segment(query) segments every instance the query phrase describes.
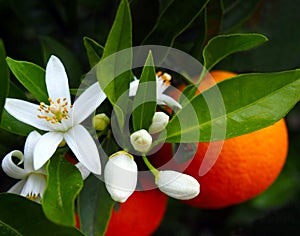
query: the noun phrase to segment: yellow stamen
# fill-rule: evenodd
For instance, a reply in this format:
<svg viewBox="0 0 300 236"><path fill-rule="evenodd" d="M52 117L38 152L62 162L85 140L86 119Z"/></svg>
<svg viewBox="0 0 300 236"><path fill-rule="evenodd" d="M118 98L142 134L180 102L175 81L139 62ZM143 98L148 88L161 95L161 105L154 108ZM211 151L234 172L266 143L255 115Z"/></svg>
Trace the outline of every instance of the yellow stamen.
<svg viewBox="0 0 300 236"><path fill-rule="evenodd" d="M63 119L68 119L68 114L69 112L68 107L68 103L66 98L60 99L62 98L58 98L55 103L51 98L47 98L50 103L50 105L46 105L45 103L41 102L38 109L37 110L43 114L41 115L37 115L38 118L43 119L50 122L50 123L55 124L59 122L60 123L61 123ZM70 109L74 106L70 105L69 107ZM61 105L61 101L62 99L63 103Z"/></svg>
<svg viewBox="0 0 300 236"><path fill-rule="evenodd" d="M170 74L161 72L162 71L159 71L155 74L162 79L164 84L168 86L171 84L171 80L172 78Z"/></svg>

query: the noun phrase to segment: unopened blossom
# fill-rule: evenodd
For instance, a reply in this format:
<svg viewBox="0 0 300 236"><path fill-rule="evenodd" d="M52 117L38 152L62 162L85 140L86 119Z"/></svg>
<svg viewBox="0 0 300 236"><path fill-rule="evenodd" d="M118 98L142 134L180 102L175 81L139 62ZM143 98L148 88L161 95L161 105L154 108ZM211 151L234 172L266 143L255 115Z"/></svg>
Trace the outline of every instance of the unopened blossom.
<svg viewBox="0 0 300 236"><path fill-rule="evenodd" d="M2 161L2 168L7 175L15 179L19 179L19 181L12 187L7 192L15 193L36 201L40 201L43 195L43 193L46 187L46 171L44 166L36 170L33 167L33 151L36 144L42 136L37 132L33 131L27 137L24 149L24 154L20 151L16 150L12 151L6 155ZM14 162L13 157L18 159L19 161L16 165ZM20 166L23 164L23 167Z"/></svg>
<svg viewBox="0 0 300 236"><path fill-rule="evenodd" d="M165 94L164 93L165 90L170 86L171 76L167 73L158 72L156 75L156 79L157 99L157 103L160 105L166 105L174 109L181 109L182 107L178 102L171 97ZM134 96L136 95L139 83L139 80L135 78L135 80L130 83L129 97L130 96Z"/></svg>
<svg viewBox="0 0 300 236"><path fill-rule="evenodd" d="M64 140L73 152L79 161L83 165L90 171L96 174L101 174L101 166L100 159L97 147L92 137L86 129L80 123L84 120L105 100L106 96L97 82L85 90L76 100L72 106L67 75L64 67L60 60L55 56L51 56L47 64L46 71L46 77L45 79L49 98L48 101L41 102L39 105L18 99L6 98L5 108L7 112L17 119L41 130L47 131L39 140L33 152L33 165L36 170L41 168L50 158L54 153L60 143Z"/></svg>
<svg viewBox="0 0 300 236"><path fill-rule="evenodd" d="M160 190L161 191L167 195L176 199L182 200L186 200L191 199L197 196L200 192L200 185L196 179L191 176L175 171L169 170L165 170L167 171L160 171L158 175L156 177L156 184Z"/></svg>
<svg viewBox="0 0 300 236"><path fill-rule="evenodd" d="M149 133L152 134L160 132L165 129L169 121L169 116L163 112L155 112L154 117L153 115L152 123L149 128Z"/></svg>
<svg viewBox="0 0 300 236"><path fill-rule="evenodd" d="M142 153L146 153L148 151L152 144L152 136L146 130L142 129L131 134L130 139L130 141L132 145L135 150Z"/></svg>
<svg viewBox="0 0 300 236"><path fill-rule="evenodd" d="M93 125L95 129L95 130L100 131L102 131L109 125L110 121L109 117L106 117L108 116L104 113L100 113L102 114L98 114L93 117Z"/></svg>
<svg viewBox="0 0 300 236"><path fill-rule="evenodd" d="M134 191L136 187L137 181L137 166L132 155L124 151L120 151L110 156L104 170L104 178L106 187L113 200L118 202L123 203L127 200Z"/></svg>

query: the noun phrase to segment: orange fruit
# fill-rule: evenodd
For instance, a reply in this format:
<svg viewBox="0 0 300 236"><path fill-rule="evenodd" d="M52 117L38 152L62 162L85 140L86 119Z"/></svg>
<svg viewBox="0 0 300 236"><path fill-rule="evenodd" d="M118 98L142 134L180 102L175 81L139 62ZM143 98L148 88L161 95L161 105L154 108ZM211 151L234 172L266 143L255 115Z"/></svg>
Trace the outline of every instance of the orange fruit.
<svg viewBox="0 0 300 236"><path fill-rule="evenodd" d="M184 172L191 175L197 179L201 186L201 193L195 198L184 202L194 206L206 208L216 208L228 206L246 201L257 195L265 190L272 184L279 174L285 162L288 148L288 138L286 125L283 119L273 125L257 131L244 135L229 139L224 141L221 152L217 160L211 169L203 176L199 176L199 169L207 149L209 143L199 143L195 156L191 163Z"/></svg>
<svg viewBox="0 0 300 236"><path fill-rule="evenodd" d="M119 209L113 209L111 219L108 225L107 231L105 235L110 236L122 235L135 236L151 235L156 229L160 224L163 218L166 207L167 202L167 198L165 194L156 189L152 190L142 191L136 191L130 196L126 202L119 205Z"/></svg>
<svg viewBox="0 0 300 236"><path fill-rule="evenodd" d="M120 204L112 210L112 214L110 220L108 224L107 230L105 235L108 236L126 235L131 236L146 236L150 235L157 229L161 222L163 218L166 209L167 203L167 196L158 190L154 189L152 190L140 191L136 191L130 196L126 202ZM76 227L80 228L78 216L76 216Z"/></svg>
<svg viewBox="0 0 300 236"><path fill-rule="evenodd" d="M286 125L283 118L275 124L265 128L248 134L225 140L217 160L211 169L204 176L199 176L199 170L208 147L211 143L205 142L199 143L195 154L188 167L184 169L184 173L191 175L199 181L201 188L200 194L196 198L183 202L190 205L203 208L219 208L228 206L246 201L261 193L271 185L277 177L281 171L286 159L288 148L288 135ZM182 169L182 164L179 164L172 160L170 162L171 144L165 144L162 149L151 157L151 161L157 166L161 166L166 163L167 168L171 168ZM237 75L229 72L219 71L213 71L211 74L216 82ZM204 80L201 89L205 89L211 85Z"/></svg>

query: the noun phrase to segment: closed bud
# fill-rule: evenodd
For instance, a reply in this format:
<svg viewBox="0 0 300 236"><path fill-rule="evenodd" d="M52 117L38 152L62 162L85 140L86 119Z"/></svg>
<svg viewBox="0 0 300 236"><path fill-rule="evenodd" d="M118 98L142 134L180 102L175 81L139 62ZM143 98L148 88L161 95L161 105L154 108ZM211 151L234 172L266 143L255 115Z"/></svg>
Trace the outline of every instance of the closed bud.
<svg viewBox="0 0 300 236"><path fill-rule="evenodd" d="M166 170L168 171L160 171L158 176L156 178L156 183L158 187L161 191L167 195L176 199L183 200L188 200L193 198L197 196L200 192L200 185L196 179L186 174L182 174L182 173L170 170Z"/></svg>
<svg viewBox="0 0 300 236"><path fill-rule="evenodd" d="M142 153L146 153L151 146L152 144L152 137L146 130L142 129L138 131L137 131L132 134L131 133L130 140L132 145L135 150Z"/></svg>
<svg viewBox="0 0 300 236"><path fill-rule="evenodd" d="M110 121L110 120L105 113L100 113L102 114L97 114L97 115L93 117L93 125L97 131L102 131L109 125Z"/></svg>
<svg viewBox="0 0 300 236"><path fill-rule="evenodd" d="M160 132L166 127L169 121L169 116L163 112L155 112L152 123L149 128L149 133L152 134Z"/></svg>
<svg viewBox="0 0 300 236"><path fill-rule="evenodd" d="M120 151L110 156L104 170L104 178L106 187L113 200L122 203L126 201L129 197L135 190L137 182L137 166L132 155L124 151Z"/></svg>

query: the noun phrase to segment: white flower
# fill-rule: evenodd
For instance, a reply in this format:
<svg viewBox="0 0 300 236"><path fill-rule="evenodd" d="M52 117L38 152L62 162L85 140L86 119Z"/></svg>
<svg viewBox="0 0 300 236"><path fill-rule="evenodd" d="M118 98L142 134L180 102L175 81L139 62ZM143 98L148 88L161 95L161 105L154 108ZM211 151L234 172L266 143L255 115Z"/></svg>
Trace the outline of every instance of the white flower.
<svg viewBox="0 0 300 236"><path fill-rule="evenodd" d="M169 196L180 200L186 200L191 199L197 196L200 192L200 185L196 179L191 176L174 171L170 170L166 170L168 171L160 171L158 175L157 177L156 175L156 184L160 190Z"/></svg>
<svg viewBox="0 0 300 236"><path fill-rule="evenodd" d="M19 194L23 196L36 201L40 201L43 195L43 193L46 187L46 171L44 166L38 170L34 170L33 165L33 153L34 147L38 141L41 137L40 133L34 131L29 134L26 140L24 151L24 156L21 151L15 150L7 154L2 161L2 168L7 175L11 177L17 179L21 179L13 187L8 190L8 192ZM20 163L16 164L13 161L13 157L18 158ZM23 163L23 168L19 167Z"/></svg>
<svg viewBox="0 0 300 236"><path fill-rule="evenodd" d="M46 71L46 83L49 99L49 106L42 102L38 105L22 100L7 98L5 108L12 116L21 121L37 128L48 132L44 134L38 142L34 150L33 165L35 170L41 168L54 153L61 142L62 142L64 139L77 158L87 169L96 174L101 174L101 165L98 150L95 142L89 133L80 123L84 120L103 102L106 97L104 93L101 89L98 83L95 83L83 92L72 106L70 95L67 75L63 65L57 57L51 56L47 64Z"/></svg>
<svg viewBox="0 0 300 236"><path fill-rule="evenodd" d="M160 105L167 105L172 108L179 109L183 108L182 107L180 104L171 97L167 95L163 94L163 93L170 85L171 76L170 75L166 73L158 72L156 77L157 97L157 103ZM129 97L130 96L134 96L136 95L139 83L139 80L135 78L135 80L130 83Z"/></svg>
<svg viewBox="0 0 300 236"><path fill-rule="evenodd" d="M104 172L104 178L106 187L113 200L121 203L125 202L134 191L136 187L137 181L137 166L132 155L124 151L120 151L110 156L110 157L105 167Z"/></svg>
<svg viewBox="0 0 300 236"><path fill-rule="evenodd" d="M132 145L135 150L142 153L146 153L151 146L152 144L152 137L146 130L142 129L135 132L130 135L130 140Z"/></svg>
<svg viewBox="0 0 300 236"><path fill-rule="evenodd" d="M163 112L155 112L152 123L149 128L149 133L152 134L160 132L166 127L169 121L169 116Z"/></svg>

